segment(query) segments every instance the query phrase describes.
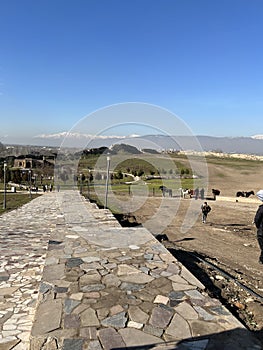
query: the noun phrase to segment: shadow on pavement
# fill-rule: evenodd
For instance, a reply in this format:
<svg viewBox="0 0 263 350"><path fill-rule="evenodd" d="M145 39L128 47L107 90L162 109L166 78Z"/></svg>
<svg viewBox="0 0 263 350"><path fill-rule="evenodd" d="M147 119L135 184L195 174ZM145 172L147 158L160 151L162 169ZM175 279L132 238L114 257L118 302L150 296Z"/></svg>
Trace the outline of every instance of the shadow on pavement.
<svg viewBox="0 0 263 350"><path fill-rule="evenodd" d="M215 285L212 281L210 277L200 266L200 262L197 257L184 250L171 248L167 248L171 254L187 268L202 284L206 287L207 291L211 297L216 298L222 301L221 290L217 287ZM198 256L197 252L195 254Z"/></svg>
<svg viewBox="0 0 263 350"><path fill-rule="evenodd" d="M245 329L239 328L235 329L218 333L209 334L205 334L199 337L188 338L177 342L170 342L155 344L132 346L128 346L124 348L113 348L110 350L145 350L149 349L156 350L174 350L172 349L181 350L263 350L263 343L258 339L262 339L263 331L259 331L253 332Z"/></svg>
<svg viewBox="0 0 263 350"><path fill-rule="evenodd" d="M192 350L223 350L225 349L230 350L247 349L245 350L263 349L263 330L253 331L246 329L239 328L234 330L212 335L214 336L209 335L209 339L215 339L216 341L212 343L209 341L214 346L210 345L204 348L202 347L188 347ZM210 277L202 267L200 267L200 262L198 258L199 257L204 259L205 257L197 253L194 255L189 252L182 250L178 248L167 248L173 256L185 266L201 283L205 286L206 290L211 297L219 300L224 304L224 299L221 293L221 289L216 286L210 278ZM238 337L242 337L240 336L248 338L249 336L257 340L255 348L251 344L247 347L241 347L238 342ZM239 317L235 309L231 308L230 305L225 305L234 316L242 322ZM226 342L225 338L232 342L233 342L233 339L237 338L235 341L237 345L231 343L224 345L222 345ZM177 347L173 349L188 349L187 347ZM221 345L216 343L221 339L222 341Z"/></svg>
<svg viewBox="0 0 263 350"><path fill-rule="evenodd" d="M196 239L191 237L187 237L182 239L180 239L172 242L178 242L189 241L194 240Z"/></svg>

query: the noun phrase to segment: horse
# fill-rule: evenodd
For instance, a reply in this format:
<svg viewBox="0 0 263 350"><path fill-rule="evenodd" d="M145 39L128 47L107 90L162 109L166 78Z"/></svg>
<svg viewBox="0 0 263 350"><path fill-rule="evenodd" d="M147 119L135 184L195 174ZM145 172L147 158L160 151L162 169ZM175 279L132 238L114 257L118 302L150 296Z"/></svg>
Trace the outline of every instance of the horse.
<svg viewBox="0 0 263 350"><path fill-rule="evenodd" d="M216 189L212 189L212 193L214 197L214 200L216 200L216 196L220 195L220 190Z"/></svg>
<svg viewBox="0 0 263 350"><path fill-rule="evenodd" d="M220 190L216 189L212 189L212 192L214 196L220 195Z"/></svg>
<svg viewBox="0 0 263 350"><path fill-rule="evenodd" d="M192 189L188 189L188 193L190 196L191 199L192 197L195 193L196 192Z"/></svg>
<svg viewBox="0 0 263 350"><path fill-rule="evenodd" d="M189 195L191 199L191 195L192 191L193 190L180 188L181 196L183 198L185 198L186 195Z"/></svg>
<svg viewBox="0 0 263 350"><path fill-rule="evenodd" d="M166 192L170 198L171 196L172 198L172 189L170 189L165 186L160 186L159 188L162 192L163 197L165 197Z"/></svg>
<svg viewBox="0 0 263 350"><path fill-rule="evenodd" d="M239 191L236 193L236 197L245 197L245 192L243 191Z"/></svg>
<svg viewBox="0 0 263 350"><path fill-rule="evenodd" d="M254 195L254 191L253 190L248 192L243 191L239 191L236 193L236 197L244 197L248 198L250 195Z"/></svg>
<svg viewBox="0 0 263 350"><path fill-rule="evenodd" d="M255 194L253 190L251 191L245 192L245 195L247 199L250 195L254 195Z"/></svg>

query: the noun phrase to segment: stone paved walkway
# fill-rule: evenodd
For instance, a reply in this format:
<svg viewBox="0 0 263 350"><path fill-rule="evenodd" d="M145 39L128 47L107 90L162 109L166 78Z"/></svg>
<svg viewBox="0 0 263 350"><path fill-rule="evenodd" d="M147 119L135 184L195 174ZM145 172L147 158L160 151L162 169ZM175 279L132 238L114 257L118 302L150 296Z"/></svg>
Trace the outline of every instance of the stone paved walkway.
<svg viewBox="0 0 263 350"><path fill-rule="evenodd" d="M260 343L216 300L208 297L202 284L187 270L144 228L122 228L108 210L100 210L94 205L86 201L75 190L57 193L48 193L37 199L15 212L1 216L1 247L0 322L1 328L0 349L11 350L57 350L158 349L190 349L194 350L231 349L261 349Z"/></svg>
<svg viewBox="0 0 263 350"><path fill-rule="evenodd" d="M36 305L37 297L49 239L51 231L56 228L57 214L57 205L55 196L45 196L45 198L39 198L28 204L16 210L0 216L0 293L0 349L8 349L17 344L16 349L27 349Z"/></svg>

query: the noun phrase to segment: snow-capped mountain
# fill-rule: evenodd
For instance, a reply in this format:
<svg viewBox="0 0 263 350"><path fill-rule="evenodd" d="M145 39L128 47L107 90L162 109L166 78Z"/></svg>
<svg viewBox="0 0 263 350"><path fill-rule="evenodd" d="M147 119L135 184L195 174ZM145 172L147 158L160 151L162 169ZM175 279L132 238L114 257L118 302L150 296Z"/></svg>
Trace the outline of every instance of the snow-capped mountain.
<svg viewBox="0 0 263 350"><path fill-rule="evenodd" d="M250 137L223 137L201 136L180 136L158 135L149 135L141 136L137 135L123 136L114 135L110 136L104 135L93 135L77 133L63 132L60 133L39 135L26 142L1 142L5 144L28 144L35 145L56 147L77 148L81 149L90 148L96 148L104 146L109 147L115 144L119 144L121 143L133 146L139 149L147 148L157 150L167 150L171 149L175 150L194 151L213 151L227 153L235 153L246 154L263 155L263 135L257 135Z"/></svg>

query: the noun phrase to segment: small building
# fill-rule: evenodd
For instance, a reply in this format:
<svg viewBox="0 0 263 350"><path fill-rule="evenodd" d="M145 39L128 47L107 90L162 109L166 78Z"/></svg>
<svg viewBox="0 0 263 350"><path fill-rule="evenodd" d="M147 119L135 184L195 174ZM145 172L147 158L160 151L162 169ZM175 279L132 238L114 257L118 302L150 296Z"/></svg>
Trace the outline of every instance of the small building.
<svg viewBox="0 0 263 350"><path fill-rule="evenodd" d="M33 159L31 158L18 158L14 160L14 167L17 168L25 168L23 169L29 168L33 168Z"/></svg>

